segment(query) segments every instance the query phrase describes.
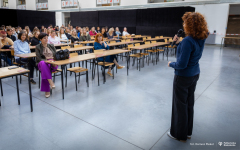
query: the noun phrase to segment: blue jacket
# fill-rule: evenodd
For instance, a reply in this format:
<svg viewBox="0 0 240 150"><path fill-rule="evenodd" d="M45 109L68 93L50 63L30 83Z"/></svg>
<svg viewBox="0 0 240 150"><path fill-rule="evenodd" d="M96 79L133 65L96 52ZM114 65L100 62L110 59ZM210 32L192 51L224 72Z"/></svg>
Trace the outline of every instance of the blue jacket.
<svg viewBox="0 0 240 150"><path fill-rule="evenodd" d="M179 76L190 77L197 75L200 73L199 61L202 55L202 53L204 48L205 40L207 39L201 40L192 38L191 36L188 36L184 38L182 42L180 42L177 48L177 61L175 62L170 63L170 67L174 68L175 70L175 74Z"/></svg>
<svg viewBox="0 0 240 150"><path fill-rule="evenodd" d="M103 43L102 46L100 43L96 42L94 44L94 50L105 49L107 49L108 51L109 47L108 44L106 48ZM106 56L105 59L106 62L112 62L110 58L110 56ZM104 59L105 58L101 57L97 59L100 61L103 61Z"/></svg>
<svg viewBox="0 0 240 150"><path fill-rule="evenodd" d="M80 40L80 32L78 32L77 35Z"/></svg>

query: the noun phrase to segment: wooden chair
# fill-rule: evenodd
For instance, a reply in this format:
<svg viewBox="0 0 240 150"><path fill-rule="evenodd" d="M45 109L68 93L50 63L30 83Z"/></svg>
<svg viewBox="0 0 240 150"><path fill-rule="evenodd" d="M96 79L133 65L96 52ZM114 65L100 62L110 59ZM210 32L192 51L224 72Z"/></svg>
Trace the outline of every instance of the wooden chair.
<svg viewBox="0 0 240 150"><path fill-rule="evenodd" d="M76 90L77 92L77 76L79 77L78 82L79 84L80 82L81 71L82 72L86 72L85 75L86 73L86 77L87 87L89 87L88 71L88 70L89 69L80 67L80 61L79 63L79 67L68 68L67 71L72 72L75 73L75 78ZM78 56L78 53L70 53L70 57L74 57ZM66 85L65 85L67 88L67 72L66 73ZM77 74L78 72L78 75Z"/></svg>
<svg viewBox="0 0 240 150"><path fill-rule="evenodd" d="M140 43L136 43L133 45L137 46L140 46Z"/></svg>
<svg viewBox="0 0 240 150"><path fill-rule="evenodd" d="M145 42L145 44L150 44L150 41L146 41L148 42Z"/></svg>
<svg viewBox="0 0 240 150"><path fill-rule="evenodd" d="M143 42L145 42L147 38L145 36L143 39Z"/></svg>
<svg viewBox="0 0 240 150"><path fill-rule="evenodd" d="M163 36L160 36L160 38L163 38Z"/></svg>
<svg viewBox="0 0 240 150"><path fill-rule="evenodd" d="M130 42L131 40L130 39L126 39L126 42Z"/></svg>
<svg viewBox="0 0 240 150"><path fill-rule="evenodd" d="M130 64L130 59L132 56L133 60L134 58L132 66L134 66L135 62L135 59L137 59L137 71L139 67L139 72L140 70L140 63L143 56L144 55L142 55L139 53L133 53L135 54L131 54L129 57L129 62ZM129 51L131 47L134 47L133 44L129 44L131 45L128 45L128 46ZM136 43L139 44L141 43ZM136 44L135 45L136 47Z"/></svg>
<svg viewBox="0 0 240 150"><path fill-rule="evenodd" d="M126 42L126 40L121 40L121 42Z"/></svg>
<svg viewBox="0 0 240 150"><path fill-rule="evenodd" d="M69 47L71 46L62 46L61 48L62 50L67 49L71 48Z"/></svg>
<svg viewBox="0 0 240 150"><path fill-rule="evenodd" d="M147 39L151 39L150 35L149 37L148 35Z"/></svg>
<svg viewBox="0 0 240 150"><path fill-rule="evenodd" d="M156 43L156 41L151 41L151 43Z"/></svg>
<svg viewBox="0 0 240 150"><path fill-rule="evenodd" d="M155 38L160 38L160 36L155 36Z"/></svg>

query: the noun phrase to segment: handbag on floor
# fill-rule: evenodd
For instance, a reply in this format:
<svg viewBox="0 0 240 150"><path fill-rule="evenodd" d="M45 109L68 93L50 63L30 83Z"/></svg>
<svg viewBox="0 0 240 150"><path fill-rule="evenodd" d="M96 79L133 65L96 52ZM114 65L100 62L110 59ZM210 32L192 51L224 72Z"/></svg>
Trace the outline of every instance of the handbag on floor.
<svg viewBox="0 0 240 150"><path fill-rule="evenodd" d="M61 50L57 51L54 59L57 60L62 60L69 59L69 53L70 53L68 49L64 49L66 50Z"/></svg>

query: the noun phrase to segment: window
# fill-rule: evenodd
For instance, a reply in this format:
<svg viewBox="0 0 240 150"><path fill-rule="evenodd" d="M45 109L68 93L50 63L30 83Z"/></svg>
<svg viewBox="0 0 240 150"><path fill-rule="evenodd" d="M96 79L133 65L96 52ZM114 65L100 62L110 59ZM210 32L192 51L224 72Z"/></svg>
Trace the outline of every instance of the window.
<svg viewBox="0 0 240 150"><path fill-rule="evenodd" d="M61 5L63 9L76 8L78 8L78 0L62 0L61 2L62 4Z"/></svg>
<svg viewBox="0 0 240 150"><path fill-rule="evenodd" d="M96 5L97 7L108 6L116 6L120 5L120 0L96 0Z"/></svg>
<svg viewBox="0 0 240 150"><path fill-rule="evenodd" d="M2 0L2 6L0 7L4 8L8 8L8 0Z"/></svg>
<svg viewBox="0 0 240 150"><path fill-rule="evenodd" d="M17 9L26 9L26 4L25 0L17 0Z"/></svg>
<svg viewBox="0 0 240 150"><path fill-rule="evenodd" d="M39 10L48 10L48 0L36 0L36 9Z"/></svg>

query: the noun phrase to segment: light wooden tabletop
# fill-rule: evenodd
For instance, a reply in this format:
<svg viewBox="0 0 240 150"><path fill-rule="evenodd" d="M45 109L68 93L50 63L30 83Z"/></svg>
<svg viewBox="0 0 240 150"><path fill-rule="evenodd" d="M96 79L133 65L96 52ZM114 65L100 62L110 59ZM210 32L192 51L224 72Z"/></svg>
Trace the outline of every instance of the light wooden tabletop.
<svg viewBox="0 0 240 150"><path fill-rule="evenodd" d="M115 49L117 50L107 50L101 53L100 52L98 53L92 53L83 55L79 55L74 57L72 57L66 60L54 61L53 62L47 61L46 62L53 65L64 65L68 64L82 61L89 60L105 56L114 55L127 52L130 50Z"/></svg>
<svg viewBox="0 0 240 150"><path fill-rule="evenodd" d="M36 53L34 51L33 53L29 53L23 54L13 55L21 58L31 58L36 57Z"/></svg>
<svg viewBox="0 0 240 150"><path fill-rule="evenodd" d="M0 52L10 52L14 49L0 49Z"/></svg>
<svg viewBox="0 0 240 150"><path fill-rule="evenodd" d="M139 43L144 41L136 40L132 40L134 41L125 42L121 42L111 43L107 45L110 46L115 46L127 44L134 43Z"/></svg>
<svg viewBox="0 0 240 150"><path fill-rule="evenodd" d="M162 38L156 38L146 39L146 41L152 41L157 40L155 41L160 40L161 40L173 38L174 37L164 37Z"/></svg>
<svg viewBox="0 0 240 150"><path fill-rule="evenodd" d="M8 68L12 67L10 66L8 67L0 68L0 78L2 78L6 77L20 74L24 73L28 73L30 71L24 68L19 67L19 68L9 70Z"/></svg>
<svg viewBox="0 0 240 150"><path fill-rule="evenodd" d="M122 37L122 39L128 39L141 38L148 37L146 36L137 36L131 37L133 36L129 37Z"/></svg>
<svg viewBox="0 0 240 150"><path fill-rule="evenodd" d="M146 44L138 46L130 47L130 49L144 49L158 46L168 45L169 43L162 42L158 42L156 43Z"/></svg>

